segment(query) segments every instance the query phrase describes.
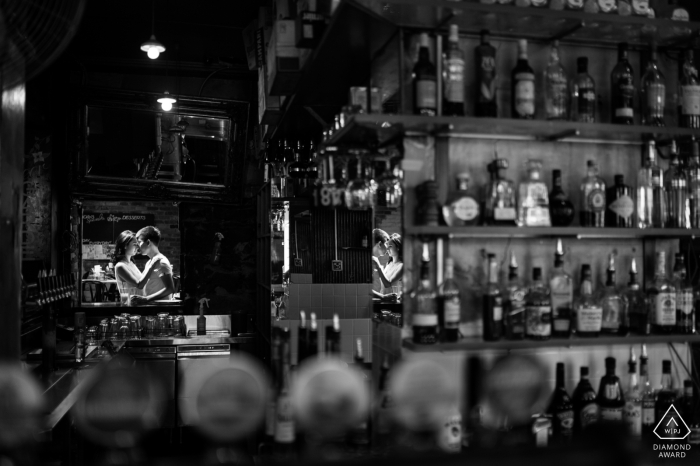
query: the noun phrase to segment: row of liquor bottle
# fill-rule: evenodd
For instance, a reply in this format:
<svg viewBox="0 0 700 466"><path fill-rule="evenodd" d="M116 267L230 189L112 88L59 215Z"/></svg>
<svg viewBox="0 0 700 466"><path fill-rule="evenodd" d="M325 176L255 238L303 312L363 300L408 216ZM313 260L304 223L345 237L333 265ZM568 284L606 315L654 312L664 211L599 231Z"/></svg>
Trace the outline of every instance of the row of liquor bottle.
<svg viewBox="0 0 700 466"><path fill-rule="evenodd" d="M614 174L614 184L610 185L600 176L597 162L591 159L587 163L587 174L580 183L579 225L586 227L645 228L700 228L700 147L697 141L692 142L692 154L687 158L679 156L675 141L671 142L668 168L664 171L657 163L657 152L654 140L645 143L643 154L643 164L636 177L636 186L632 187L625 183L624 174ZM526 175L517 188L514 182L503 175L503 171L509 167L506 159L496 159L488 164L490 179L481 202L468 172L458 174L456 178L456 190L452 191L442 209L443 218L448 226L491 225L513 225L534 227L569 226L574 222L576 209L563 189L561 171L557 169L552 171L552 190L548 189L542 175L542 161L529 159L526 166ZM425 221L425 216L418 216L419 220Z"/></svg>
<svg viewBox="0 0 700 466"><path fill-rule="evenodd" d="M577 58L577 73L571 78L561 63L558 41L552 43L548 64L539 76L528 62L528 41L522 38L518 43L518 60L511 73L511 100L510 117L517 119L535 119L537 112L537 89L544 88L542 116L549 120L569 120L587 123L598 122L597 107L599 102L595 80L588 73L589 59L584 56ZM612 123L631 125L640 119L635 110L635 99L640 98L641 124L651 126L666 126L667 81L658 63L656 45L652 43L647 64L638 88L635 83L635 74L628 57L628 44L620 43L618 49L618 61L611 73L610 111ZM437 115L437 98L442 97L442 115L463 116L467 101L465 87L466 62L459 46L459 33L457 25L451 25L444 58L443 95L437 96L437 78L436 67L430 60L430 41L427 33L421 33L419 55L412 71L414 114L433 116ZM490 44L488 31L482 31L481 43L475 50L474 68L476 72L474 115L482 117L507 117L498 107L498 89L499 72L496 66L496 48ZM678 127L700 128L700 84L692 50L686 50L679 66L678 81Z"/></svg>
<svg viewBox="0 0 700 466"><path fill-rule="evenodd" d="M655 275L643 291L637 277L636 260L632 260L629 272L629 282L624 289L618 288L615 255L610 254L604 287L596 292L590 264L582 264L578 293L574 297L574 280L566 271L562 243L559 239L555 255L554 268L549 278L544 277L540 267L533 268L531 281L527 286L521 281L515 256L511 255L508 277L503 283L499 279L499 268L495 254L488 254L488 279L481 292L481 318L470 324L476 329L481 329L485 341L533 339L568 338L573 334L579 337L598 337L602 334L625 336L631 331L642 335L653 334L696 334L696 302L699 298L689 280L683 254L676 254L672 277L666 276L666 252L657 252ZM420 275L420 283L410 295L414 302L414 312L412 318L413 342L417 344L434 344L440 342L454 342L459 340L462 309L460 289L454 277L454 264L452 258L446 258L444 280L436 289L431 282L428 245L424 244Z"/></svg>
<svg viewBox="0 0 700 466"><path fill-rule="evenodd" d="M682 21L690 21L690 16L687 9L678 4L678 0L668 0L654 2L653 0L479 0L480 3L489 4L511 5L522 7L548 8L555 10L565 10L581 11L589 13L617 14L621 16L638 16L650 18L661 18Z"/></svg>

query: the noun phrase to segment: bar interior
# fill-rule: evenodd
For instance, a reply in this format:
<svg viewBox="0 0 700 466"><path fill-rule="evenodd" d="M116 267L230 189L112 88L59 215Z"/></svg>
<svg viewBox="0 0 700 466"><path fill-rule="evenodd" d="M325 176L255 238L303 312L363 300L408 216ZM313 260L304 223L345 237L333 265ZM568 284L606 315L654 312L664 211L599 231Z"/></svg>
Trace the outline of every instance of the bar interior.
<svg viewBox="0 0 700 466"><path fill-rule="evenodd" d="M388 464L534 464L627 465L698 464L700 452L700 4L692 0L207 0L126 0L117 4L79 0L29 1L0 1L0 104L0 242L6 249L0 272L0 465Z"/></svg>

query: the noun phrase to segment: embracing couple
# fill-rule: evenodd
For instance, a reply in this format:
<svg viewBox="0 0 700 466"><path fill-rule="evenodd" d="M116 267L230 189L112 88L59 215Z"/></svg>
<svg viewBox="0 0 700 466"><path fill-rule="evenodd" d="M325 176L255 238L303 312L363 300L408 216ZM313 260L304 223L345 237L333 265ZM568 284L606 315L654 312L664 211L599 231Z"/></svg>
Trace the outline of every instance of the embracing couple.
<svg viewBox="0 0 700 466"><path fill-rule="evenodd" d="M114 255L115 275L120 293L125 293L127 288L136 288L143 291L143 295L131 295L131 302L135 304L142 304L156 300L171 300L175 289L174 285L172 267L169 261L159 250L159 244L161 237L160 231L156 227L148 226L135 233L128 230L122 232L116 241ZM132 259L139 252L146 255L150 258L142 273Z"/></svg>

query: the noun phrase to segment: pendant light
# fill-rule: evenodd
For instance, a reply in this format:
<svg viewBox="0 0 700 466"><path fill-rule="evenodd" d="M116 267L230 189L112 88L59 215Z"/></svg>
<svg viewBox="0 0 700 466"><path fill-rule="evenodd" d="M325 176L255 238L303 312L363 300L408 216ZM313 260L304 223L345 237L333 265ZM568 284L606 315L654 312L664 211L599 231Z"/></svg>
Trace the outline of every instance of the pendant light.
<svg viewBox="0 0 700 466"><path fill-rule="evenodd" d="M143 51L147 52L148 57L152 59L156 59L160 54L166 50L164 46L159 42L157 40L154 33L155 13L155 0L153 0L152 5L152 33L149 40L143 43L140 48Z"/></svg>
<svg viewBox="0 0 700 466"><path fill-rule="evenodd" d="M165 111L170 111L172 108L172 104L177 102L177 100L170 95L168 91L165 91L163 95L163 96L158 99L157 98L157 102L161 103L162 110Z"/></svg>

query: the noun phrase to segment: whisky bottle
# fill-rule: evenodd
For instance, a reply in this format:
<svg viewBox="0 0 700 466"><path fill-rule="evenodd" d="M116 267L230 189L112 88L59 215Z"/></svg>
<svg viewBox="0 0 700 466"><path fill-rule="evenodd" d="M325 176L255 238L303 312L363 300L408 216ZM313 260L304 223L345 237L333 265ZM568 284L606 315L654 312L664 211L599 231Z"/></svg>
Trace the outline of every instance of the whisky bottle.
<svg viewBox="0 0 700 466"><path fill-rule="evenodd" d="M659 251L656 256L656 273L653 280L647 288L651 309L651 314L652 318L651 327L652 332L656 334L669 334L674 332L676 328L676 290L673 282L666 278L666 256L664 251Z"/></svg>
<svg viewBox="0 0 700 466"><path fill-rule="evenodd" d="M553 186L552 190L549 194L549 208L552 226L570 226L575 216L574 206L565 193L562 188L562 181L561 170L556 169L552 170Z"/></svg>
<svg viewBox="0 0 700 466"><path fill-rule="evenodd" d="M579 296L574 305L575 313L575 330L577 335L583 337L598 337L601 331L603 310L599 302L593 294L593 285L591 268L589 264L583 264L581 268L581 282Z"/></svg>
<svg viewBox="0 0 700 466"><path fill-rule="evenodd" d="M453 259L449 257L445 259L445 273L443 283L439 286L438 293L438 299L441 310L443 323L442 332L442 341L449 342L454 342L459 340L459 326L461 318L461 309L460 292L454 277L454 263Z"/></svg>
<svg viewBox="0 0 700 466"><path fill-rule="evenodd" d="M657 51L656 44L652 43L651 48L651 55L645 72L642 78L641 83L642 124L649 126L656 126L661 127L665 126L664 114L665 106L665 96L666 92L664 75L660 70L657 61Z"/></svg>
<svg viewBox="0 0 700 466"><path fill-rule="evenodd" d="M527 46L527 42L524 38L518 41L518 60L516 65L512 72L511 107L511 114L512 118L521 119L534 119L535 113L535 75L533 70L528 63Z"/></svg>
<svg viewBox="0 0 700 466"><path fill-rule="evenodd" d="M673 378L671 372L671 360L662 360L662 368L661 389L656 393L655 414L655 418L660 421L666 414L670 407L676 400L676 393L674 386ZM675 424L681 425L678 419Z"/></svg>
<svg viewBox="0 0 700 466"><path fill-rule="evenodd" d="M560 238L557 242L557 246L555 254L554 269L549 283L551 292L552 318L553 329L552 336L556 338L568 338L571 334L571 319L573 307L573 281L571 277L564 269L564 252Z"/></svg>
<svg viewBox="0 0 700 466"><path fill-rule="evenodd" d="M450 194L443 209L443 216L448 226L466 226L478 224L480 216L480 206L476 199L476 194L471 184L471 176L468 172L464 172L457 175L456 179L457 189Z"/></svg>
<svg viewBox="0 0 700 466"><path fill-rule="evenodd" d="M568 78L559 58L559 50L558 41L555 40L551 46L550 51L549 62L544 72L543 78L545 91L545 115L548 120L561 120L566 119L568 112Z"/></svg>
<svg viewBox="0 0 700 466"><path fill-rule="evenodd" d="M609 265L607 271L607 278L601 299L601 305L603 312L603 316L601 328L602 333L612 334L625 333L626 329L623 328L622 323L627 314L626 301L622 295L618 292L616 284L616 275L614 254L609 254Z"/></svg>
<svg viewBox="0 0 700 466"><path fill-rule="evenodd" d="M634 72L628 60L628 43L620 43L618 46L618 61L611 74L611 96L612 118L612 123L634 125L634 101L635 97Z"/></svg>
<svg viewBox="0 0 700 466"><path fill-rule="evenodd" d="M514 254L512 252L509 268L508 280L505 288L506 302L504 326L505 333L507 340L521 340L525 338L525 301L527 289L523 287L518 276L518 265Z"/></svg>
<svg viewBox="0 0 700 466"><path fill-rule="evenodd" d="M695 333L695 314L694 291L692 286L687 277L687 270L685 264L685 257L681 252L675 255L675 262L673 272L673 279L676 290L676 333L681 334L691 334Z"/></svg>
<svg viewBox="0 0 700 466"><path fill-rule="evenodd" d="M420 41L419 56L412 73L413 85L414 113L418 115L435 116L437 111L437 100L436 70L435 65L430 61L429 42L429 38L427 33L420 34Z"/></svg>
<svg viewBox="0 0 700 466"><path fill-rule="evenodd" d="M667 220L666 195L664 189L664 179L662 170L657 164L657 152L655 141L651 140L645 143L643 153L643 165L638 172L637 181L637 225L639 229L650 228L666 228Z"/></svg>
<svg viewBox="0 0 700 466"><path fill-rule="evenodd" d="M698 78L698 71L694 63L694 54L692 49L687 49L684 54L684 59L679 63L680 67L679 72L679 95L678 109L679 127L699 129L700 127L700 81Z"/></svg>
<svg viewBox="0 0 700 466"><path fill-rule="evenodd" d="M465 82L464 78L465 68L465 62L463 53L459 47L459 33L457 24L451 24L449 30L449 36L447 41L445 54L444 79L443 114L449 116L464 116L465 94Z"/></svg>
<svg viewBox="0 0 700 466"><path fill-rule="evenodd" d="M607 227L624 228L632 228L634 224L634 201L632 197L632 191L630 187L624 183L624 176L620 174L616 174L614 178L615 184L608 189L607 198L608 205L606 212L606 219L605 223Z"/></svg>
<svg viewBox="0 0 700 466"><path fill-rule="evenodd" d="M641 289L637 278L636 259L632 258L629 274L630 280L628 284L627 289L624 294L627 301L628 308L629 326L636 333L642 335L648 335L650 331L649 311L644 293Z"/></svg>
<svg viewBox="0 0 700 466"><path fill-rule="evenodd" d="M583 180L581 186L581 200L580 221L581 227L605 227L606 192L606 186L604 180L598 176L598 167L595 161L589 160L587 163L587 175Z"/></svg>
<svg viewBox="0 0 700 466"><path fill-rule="evenodd" d="M475 114L479 117L490 117L494 118L498 116L497 95L497 86L496 49L488 41L490 31L484 30L481 33L481 44L475 49L475 53L476 87L476 105Z"/></svg>
<svg viewBox="0 0 700 466"><path fill-rule="evenodd" d="M687 198L688 193L686 173L681 167L678 155L676 141L671 142L669 167L664 174L664 184L666 191L666 198L668 213L668 218L667 227L672 228L689 228L689 212Z"/></svg>
<svg viewBox="0 0 700 466"><path fill-rule="evenodd" d="M482 301L483 323L484 326L483 337L485 341L496 341L502 338L503 332L503 298L498 283L498 264L496 260L495 254L488 254L488 283L484 291Z"/></svg>
<svg viewBox="0 0 700 466"><path fill-rule="evenodd" d="M413 328L413 342L417 344L437 344L438 336L437 296L430 280L430 260L428 244L424 242L420 273L420 283L416 290L413 292L411 297L414 303Z"/></svg>
<svg viewBox="0 0 700 466"><path fill-rule="evenodd" d="M484 211L485 223L492 225L515 225L516 215L516 195L514 182L502 176L501 171L508 168L508 160L499 158L494 160L488 164L488 169L491 179L486 194Z"/></svg>
<svg viewBox="0 0 700 466"><path fill-rule="evenodd" d="M519 193L518 200L518 215L517 222L518 226L539 227L547 227L551 226L547 185L543 182L541 174L542 164L541 160L528 160L526 165L527 169L527 175L525 180L521 182L518 189Z"/></svg>
<svg viewBox="0 0 700 466"><path fill-rule="evenodd" d="M596 400L597 398L596 393L589 380L589 368L583 365L580 369L580 380L573 393L572 398L574 409L574 434L579 433L590 425L598 422L599 418L599 407Z"/></svg>
<svg viewBox="0 0 700 466"><path fill-rule="evenodd" d="M691 147L692 147L691 158L688 167L686 168L688 189L689 207L689 213L690 227L694 229L700 228L700 145L697 140L693 139Z"/></svg>
<svg viewBox="0 0 700 466"><path fill-rule="evenodd" d="M597 402L600 408L600 418L601 422L623 422L623 414L625 406L625 400L621 385L619 378L615 375L616 361L612 356L605 359L606 375L601 378L598 393Z"/></svg>
<svg viewBox="0 0 700 466"><path fill-rule="evenodd" d="M541 268L535 267L533 270L533 281L525 298L526 312L526 334L527 338L535 340L547 340L551 338L552 328L552 312L550 291L543 280Z"/></svg>
<svg viewBox="0 0 700 466"><path fill-rule="evenodd" d="M591 123L595 122L596 108L597 99L596 96L595 82L592 77L588 74L588 57L579 57L577 60L577 74L572 83L571 112L571 120L579 122Z"/></svg>
<svg viewBox="0 0 700 466"><path fill-rule="evenodd" d="M646 345L642 345L642 353L640 357L640 372L642 396L642 435L646 437L651 437L656 424L655 403L655 395L649 376L647 350Z"/></svg>
<svg viewBox="0 0 700 466"><path fill-rule="evenodd" d="M556 365L556 382L555 389L549 404L547 412L552 418L553 429L552 438L554 444L565 445L571 443L573 437L574 421L574 405L565 388L565 368L564 363L558 362Z"/></svg>

